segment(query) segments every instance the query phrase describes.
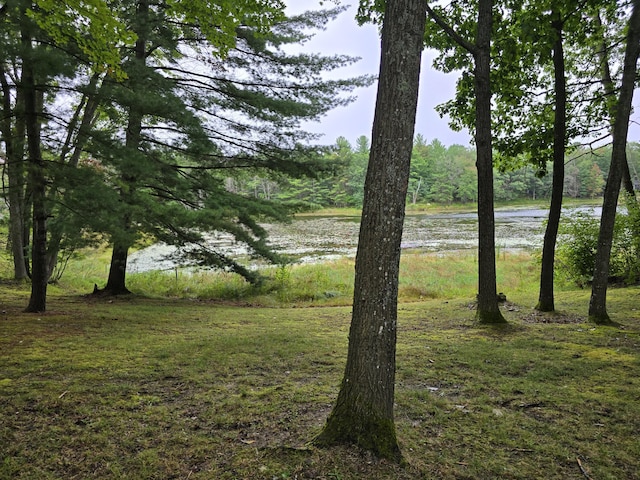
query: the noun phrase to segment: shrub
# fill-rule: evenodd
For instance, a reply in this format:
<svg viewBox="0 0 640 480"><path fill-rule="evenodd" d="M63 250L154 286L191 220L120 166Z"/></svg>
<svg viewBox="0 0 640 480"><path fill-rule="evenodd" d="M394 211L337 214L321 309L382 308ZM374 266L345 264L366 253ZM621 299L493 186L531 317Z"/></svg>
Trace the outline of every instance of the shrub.
<svg viewBox="0 0 640 480"><path fill-rule="evenodd" d="M558 264L557 273L583 287L592 280L599 232L599 219L591 214L583 212L578 212L568 217L561 225L556 258ZM617 215L610 259L610 268L609 275L617 281L624 281L628 283L635 283L640 277L640 239L638 233L640 224L637 209L629 209L630 213Z"/></svg>

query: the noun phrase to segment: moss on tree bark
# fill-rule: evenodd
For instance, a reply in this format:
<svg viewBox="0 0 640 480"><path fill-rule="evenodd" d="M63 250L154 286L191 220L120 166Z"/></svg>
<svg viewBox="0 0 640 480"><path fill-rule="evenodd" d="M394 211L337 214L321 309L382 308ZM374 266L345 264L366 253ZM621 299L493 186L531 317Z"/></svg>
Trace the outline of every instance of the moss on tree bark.
<svg viewBox="0 0 640 480"><path fill-rule="evenodd" d="M351 409L345 409L341 412L337 407L327 421L325 428L313 441L315 445L323 447L339 444L353 444L372 452L378 457L390 460L399 463L403 461L402 455L398 445L394 423L393 419L384 418L375 414L369 409L363 409L360 414L354 416Z"/></svg>

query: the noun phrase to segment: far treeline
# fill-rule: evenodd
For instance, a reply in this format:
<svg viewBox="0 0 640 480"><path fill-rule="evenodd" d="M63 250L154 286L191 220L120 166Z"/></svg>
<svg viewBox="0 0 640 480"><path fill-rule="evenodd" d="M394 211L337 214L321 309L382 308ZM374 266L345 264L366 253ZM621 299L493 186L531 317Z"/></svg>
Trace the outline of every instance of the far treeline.
<svg viewBox="0 0 640 480"><path fill-rule="evenodd" d="M235 192L263 199L298 202L309 208L324 208L361 207L370 145L369 138L360 135L353 146L345 137L339 137L325 157L330 162L336 164L336 170L315 178L270 177L247 174L227 178L227 187ZM428 143L423 135L417 133L413 145L407 203L414 204L436 203L445 205L475 203L477 198L476 152L474 148L456 144L448 146L436 139ZM552 163L548 162L542 167L524 159L506 165L498 156L495 160L494 183L494 197L496 201L537 200L547 200L551 198L552 184ZM611 145L596 148L577 146L570 150L565 159L564 196L568 198L594 199L602 196L611 162ZM640 143L630 141L627 146L627 156L632 179L636 189L640 186Z"/></svg>

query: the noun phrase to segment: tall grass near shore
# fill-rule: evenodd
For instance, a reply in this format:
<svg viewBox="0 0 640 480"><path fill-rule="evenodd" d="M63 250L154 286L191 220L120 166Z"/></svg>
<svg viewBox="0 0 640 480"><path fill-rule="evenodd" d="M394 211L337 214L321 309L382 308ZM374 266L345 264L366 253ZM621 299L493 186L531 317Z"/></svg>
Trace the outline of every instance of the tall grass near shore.
<svg viewBox="0 0 640 480"><path fill-rule="evenodd" d="M264 277L263 284L254 287L237 275L219 271L180 269L128 274L128 286L132 292L149 297L187 298L241 302L269 306L306 305L348 305L352 302L354 274L354 261L350 257L317 264L288 265L263 268L261 272ZM399 301L417 301L429 298L443 299L461 297L473 299L477 290L477 257L473 251L463 251L440 254L409 251L402 255L399 285ZM497 256L498 288L509 297L530 298L536 289L538 270L535 259L526 252L515 253L503 252ZM95 282L100 287L105 281L108 267L107 258L100 256L92 256L70 262L67 273L60 282L61 288L77 292L90 292Z"/></svg>

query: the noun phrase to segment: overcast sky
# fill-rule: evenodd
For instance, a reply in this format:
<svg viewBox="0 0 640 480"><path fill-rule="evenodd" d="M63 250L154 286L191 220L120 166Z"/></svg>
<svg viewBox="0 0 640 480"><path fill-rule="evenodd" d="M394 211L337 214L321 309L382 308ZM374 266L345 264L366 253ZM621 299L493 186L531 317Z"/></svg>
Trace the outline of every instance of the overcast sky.
<svg viewBox="0 0 640 480"><path fill-rule="evenodd" d="M338 73L341 78L364 74L378 75L380 55L380 37L376 26L370 25L358 26L355 19L357 0L342 0L342 5L351 5L336 20L328 24L326 30L320 32L304 46L307 51L328 54L344 54L362 58L359 62L350 67L341 69ZM456 75L446 75L431 69L433 55L426 51L423 57L417 120L415 132L420 133L430 142L436 138L446 145L456 144L469 145L470 137L468 131L456 132L449 129L447 120L440 118L434 108L437 104L445 102L454 96ZM359 98L348 106L335 109L319 122L305 126L308 131L325 134L321 143L333 144L339 136L345 136L353 145L359 136L364 135L371 138L376 92L376 83L369 88L356 90L354 94ZM306 10L332 7L331 1L324 1L324 6L320 6L322 0L286 0L288 7L287 13L299 13Z"/></svg>
<svg viewBox="0 0 640 480"><path fill-rule="evenodd" d="M350 67L341 69L338 73L341 78L363 74L378 74L380 51L380 40L377 27L370 25L358 26L355 20L356 8L359 0L342 0L341 4L350 6L336 20L328 24L326 30L320 32L304 46L307 51L328 54L344 54L362 58L359 62ZM417 119L415 132L423 135L429 144L435 138L448 146L454 144L470 145L471 136L467 130L456 132L449 128L447 118L440 118L434 107L454 97L457 75L453 74L446 75L433 69L432 64L434 53L427 50L423 54ZM322 143L333 144L339 136L343 136L353 144L360 135L371 137L376 91L376 83L369 88L355 90L357 100L348 106L338 108L331 112L318 123L313 123L305 126L306 130L323 134ZM331 7L334 3L330 0L284 0L288 7L287 13L299 13L303 11ZM640 92L636 91L633 104L635 111L629 133L629 140L640 141Z"/></svg>

